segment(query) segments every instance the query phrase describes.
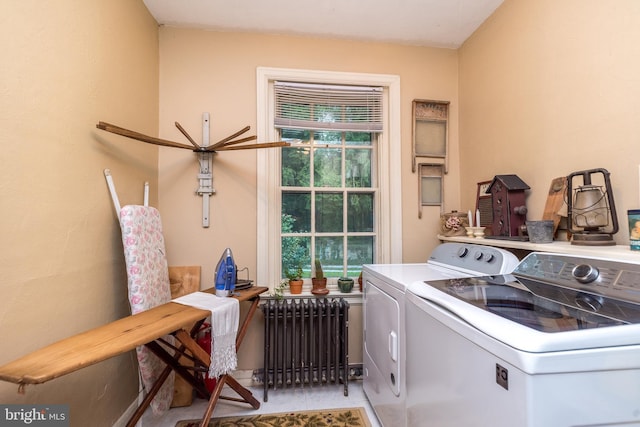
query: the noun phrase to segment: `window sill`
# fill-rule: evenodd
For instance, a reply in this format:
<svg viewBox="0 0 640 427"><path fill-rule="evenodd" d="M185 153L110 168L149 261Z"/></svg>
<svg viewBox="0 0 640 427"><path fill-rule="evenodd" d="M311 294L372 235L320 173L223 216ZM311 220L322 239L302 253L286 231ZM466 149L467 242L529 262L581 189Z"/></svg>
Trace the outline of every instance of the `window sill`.
<svg viewBox="0 0 640 427"><path fill-rule="evenodd" d="M317 295L312 294L310 290L303 289L302 293L298 294L292 294L287 290L284 291L282 295L282 299L309 298L315 297L316 298L326 297L327 298L342 298L346 299L350 302L361 302L363 297L363 293L355 289L351 292L347 293L343 293L337 289L330 289L329 293L325 295ZM278 299L272 292L267 295L261 296L261 299Z"/></svg>

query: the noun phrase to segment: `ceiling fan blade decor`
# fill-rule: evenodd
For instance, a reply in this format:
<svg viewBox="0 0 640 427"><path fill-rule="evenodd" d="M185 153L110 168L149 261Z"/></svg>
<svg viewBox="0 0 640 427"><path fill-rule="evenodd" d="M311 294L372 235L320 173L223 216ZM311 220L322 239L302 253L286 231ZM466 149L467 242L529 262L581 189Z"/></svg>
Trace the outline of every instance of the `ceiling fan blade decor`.
<svg viewBox="0 0 640 427"><path fill-rule="evenodd" d="M180 124L180 123L176 121L175 124L175 125L179 130L191 143L197 150L201 150L201 148L186 131Z"/></svg>
<svg viewBox="0 0 640 427"><path fill-rule="evenodd" d="M95 126L99 129L133 139L144 142L156 145L163 146L186 149L193 150L193 147L188 145L161 139L149 136L101 121Z"/></svg>

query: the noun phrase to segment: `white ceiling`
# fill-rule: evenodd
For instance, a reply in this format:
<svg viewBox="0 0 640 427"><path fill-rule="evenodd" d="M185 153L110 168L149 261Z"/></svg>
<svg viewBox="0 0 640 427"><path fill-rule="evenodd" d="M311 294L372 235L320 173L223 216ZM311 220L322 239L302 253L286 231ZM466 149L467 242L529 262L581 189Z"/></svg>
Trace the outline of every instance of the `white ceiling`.
<svg viewBox="0 0 640 427"><path fill-rule="evenodd" d="M503 0L317 0L313 2L306 0L142 0L158 23L162 25L208 29L276 33L387 42L448 48L457 48L502 4Z"/></svg>

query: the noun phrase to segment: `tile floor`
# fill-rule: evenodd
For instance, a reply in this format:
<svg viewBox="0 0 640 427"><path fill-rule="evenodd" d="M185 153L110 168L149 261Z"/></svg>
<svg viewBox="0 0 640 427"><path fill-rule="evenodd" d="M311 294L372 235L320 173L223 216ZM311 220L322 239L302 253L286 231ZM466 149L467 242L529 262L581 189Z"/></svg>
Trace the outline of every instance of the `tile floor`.
<svg viewBox="0 0 640 427"><path fill-rule="evenodd" d="M268 402L263 401L263 387L249 387L254 396L262 403L258 410L252 409L249 405L226 400L220 400L215 408L213 417L283 412L294 410L307 410L352 407L364 407L373 427L381 427L362 389L362 381L351 381L348 388L349 396L343 396L343 385L329 385L306 388L270 389L268 393ZM155 417L149 409L142 418L142 427L174 427L177 421L188 419L201 419L206 407L206 401L201 399L195 399L191 406L182 408L173 408L161 417ZM233 397L235 392L224 389L222 393Z"/></svg>

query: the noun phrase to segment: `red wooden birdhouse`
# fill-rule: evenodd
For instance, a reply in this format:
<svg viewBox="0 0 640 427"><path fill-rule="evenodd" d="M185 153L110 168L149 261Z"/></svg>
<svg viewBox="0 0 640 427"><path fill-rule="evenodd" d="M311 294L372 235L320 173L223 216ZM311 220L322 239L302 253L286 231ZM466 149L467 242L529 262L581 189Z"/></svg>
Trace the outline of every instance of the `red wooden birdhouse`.
<svg viewBox="0 0 640 427"><path fill-rule="evenodd" d="M493 221L492 226L492 235L497 236L519 236L520 227L525 224L527 211L526 204L526 190L531 188L516 175L496 175L486 191L491 194L492 202Z"/></svg>

